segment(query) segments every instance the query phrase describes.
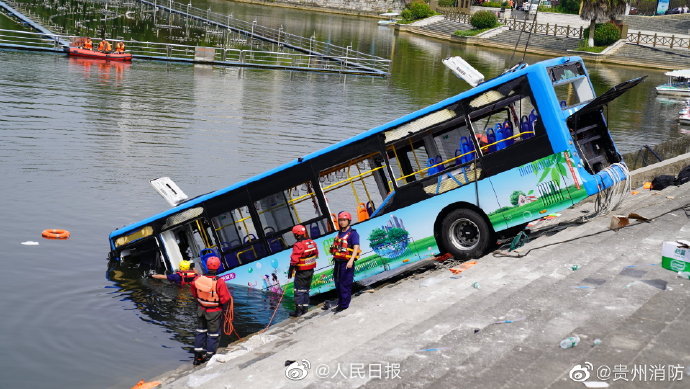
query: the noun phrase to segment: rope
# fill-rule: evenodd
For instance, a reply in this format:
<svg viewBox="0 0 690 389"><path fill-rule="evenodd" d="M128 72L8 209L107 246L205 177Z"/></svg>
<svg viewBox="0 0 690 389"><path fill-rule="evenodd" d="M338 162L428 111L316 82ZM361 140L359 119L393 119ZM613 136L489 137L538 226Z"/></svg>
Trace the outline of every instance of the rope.
<svg viewBox="0 0 690 389"><path fill-rule="evenodd" d="M266 331L270 326L275 316L284 296L284 292L283 292L280 297L279 301L277 302L276 306L273 311L273 313L266 327L262 330L257 333L262 333Z"/></svg>
<svg viewBox="0 0 690 389"><path fill-rule="evenodd" d="M227 308L224 315L223 331L226 335L230 335L234 333L239 339L243 339L236 331L233 324L234 320L234 301L231 293Z"/></svg>

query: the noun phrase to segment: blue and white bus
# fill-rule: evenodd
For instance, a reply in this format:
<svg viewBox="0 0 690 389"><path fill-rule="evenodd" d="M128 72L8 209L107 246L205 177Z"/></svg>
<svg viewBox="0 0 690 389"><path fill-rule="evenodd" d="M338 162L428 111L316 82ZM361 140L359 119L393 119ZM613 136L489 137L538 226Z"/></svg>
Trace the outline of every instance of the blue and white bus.
<svg viewBox="0 0 690 389"><path fill-rule="evenodd" d="M302 223L322 249L312 286L314 294L333 289L332 266L327 253L335 234L333 215L343 210L353 213L353 227L359 231L363 253L356 263L356 281L446 252L463 259L479 257L494 247L498 235L514 234L532 220L564 209L625 179L623 161L608 131L603 106L644 79L629 80L596 97L583 61L578 57L561 57L530 65L520 65L469 90L257 176L182 203L162 213L111 232L110 237L110 260L134 263L147 270L174 271L182 259L189 258L203 268L205 258L216 254L224 263L220 276L226 283L282 293L293 286L287 277L290 249L295 242L290 228Z"/></svg>

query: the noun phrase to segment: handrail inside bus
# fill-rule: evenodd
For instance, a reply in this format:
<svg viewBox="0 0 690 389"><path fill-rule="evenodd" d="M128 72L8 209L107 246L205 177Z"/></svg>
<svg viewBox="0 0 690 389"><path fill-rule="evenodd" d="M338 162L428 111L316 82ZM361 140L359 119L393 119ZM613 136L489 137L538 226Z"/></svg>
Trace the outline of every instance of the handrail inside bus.
<svg viewBox="0 0 690 389"><path fill-rule="evenodd" d="M462 154L456 156L446 160L411 173L407 175L396 178L396 182L401 180L415 175L421 173L438 166L443 165L449 162L455 161L457 159L462 157L476 152L476 150L472 150L472 151ZM482 150L489 148L489 147L500 143L509 140L519 137L524 134L534 134L534 131L525 131L493 143L482 146L479 148Z"/></svg>

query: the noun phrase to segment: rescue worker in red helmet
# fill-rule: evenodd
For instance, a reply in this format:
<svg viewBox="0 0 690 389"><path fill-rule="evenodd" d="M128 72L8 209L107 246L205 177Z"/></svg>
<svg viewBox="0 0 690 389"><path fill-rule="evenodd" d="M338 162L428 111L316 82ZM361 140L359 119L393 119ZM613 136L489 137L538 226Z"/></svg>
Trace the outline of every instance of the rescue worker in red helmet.
<svg viewBox="0 0 690 389"><path fill-rule="evenodd" d="M151 275L152 278L166 280L170 281L180 286L184 286L189 285L195 280L198 275L192 268L192 263L187 260L182 260L179 264L179 270L173 273L168 275L160 274L155 274Z"/></svg>
<svg viewBox="0 0 690 389"><path fill-rule="evenodd" d="M224 281L220 279L215 275L220 266L220 259L217 257L209 257L206 264L208 270L207 274L197 277L190 286L192 295L197 299L198 306L197 313L197 327L195 336L194 351L194 359L193 364L198 365L207 361L214 355L218 347L223 316L223 311L230 299L230 294Z"/></svg>
<svg viewBox="0 0 690 389"><path fill-rule="evenodd" d="M291 229L297 242L293 245L290 264L290 268L288 272L288 278L295 276L294 287L294 298L296 307L295 312L290 313L290 316L299 317L307 312L309 305L309 293L318 255L318 247L316 243L308 237L306 228L302 225L296 225Z"/></svg>
<svg viewBox="0 0 690 389"><path fill-rule="evenodd" d="M333 276L338 297L338 304L335 310L336 313L344 310L348 308L350 304L352 291L351 290L354 277L354 263L360 252L360 240L358 232L351 228L352 217L350 213L345 211L340 211L337 216L339 230L330 248L330 252L333 256L334 262Z"/></svg>

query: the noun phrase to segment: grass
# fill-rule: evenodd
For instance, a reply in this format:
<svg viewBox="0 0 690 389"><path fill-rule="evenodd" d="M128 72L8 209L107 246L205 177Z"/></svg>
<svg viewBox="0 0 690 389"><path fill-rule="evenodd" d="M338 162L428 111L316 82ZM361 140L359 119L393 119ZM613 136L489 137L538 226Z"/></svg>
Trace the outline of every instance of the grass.
<svg viewBox="0 0 690 389"><path fill-rule="evenodd" d="M462 37L475 36L482 33L490 30L500 26L500 24L494 27L482 29L461 30L454 31L454 35L457 36Z"/></svg>
<svg viewBox="0 0 690 389"><path fill-rule="evenodd" d="M582 40L584 41L581 41L577 49L579 51L583 51L595 53L600 53L604 50L610 46L597 46L591 47L587 45L587 40Z"/></svg>

